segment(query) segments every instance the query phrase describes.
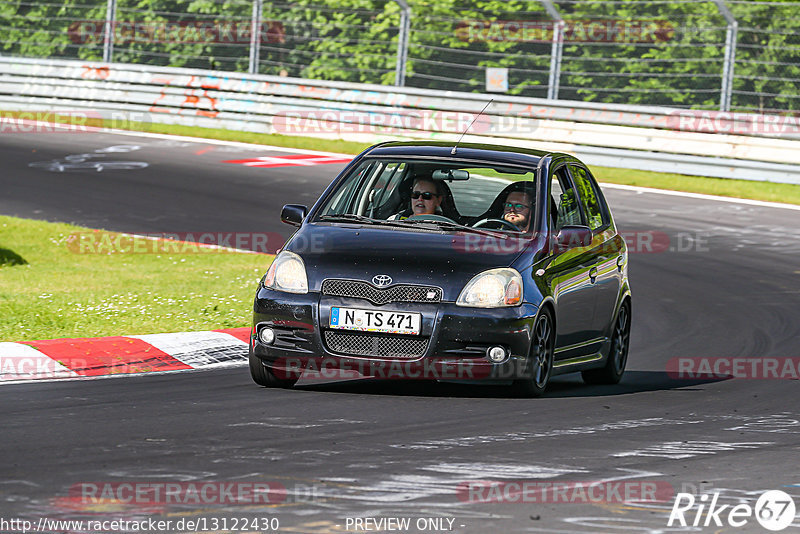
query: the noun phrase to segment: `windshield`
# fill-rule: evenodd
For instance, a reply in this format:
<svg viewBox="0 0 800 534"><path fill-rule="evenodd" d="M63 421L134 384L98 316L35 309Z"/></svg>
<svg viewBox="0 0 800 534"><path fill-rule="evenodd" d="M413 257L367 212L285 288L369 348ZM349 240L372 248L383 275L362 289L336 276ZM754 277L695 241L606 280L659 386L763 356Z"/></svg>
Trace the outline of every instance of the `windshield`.
<svg viewBox="0 0 800 534"><path fill-rule="evenodd" d="M534 171L487 163L457 163L449 161L367 158L350 172L318 212L316 220L333 222L360 221L365 223L401 226L422 222L437 223L444 229L458 229L457 225L511 232L530 232L535 207Z"/></svg>

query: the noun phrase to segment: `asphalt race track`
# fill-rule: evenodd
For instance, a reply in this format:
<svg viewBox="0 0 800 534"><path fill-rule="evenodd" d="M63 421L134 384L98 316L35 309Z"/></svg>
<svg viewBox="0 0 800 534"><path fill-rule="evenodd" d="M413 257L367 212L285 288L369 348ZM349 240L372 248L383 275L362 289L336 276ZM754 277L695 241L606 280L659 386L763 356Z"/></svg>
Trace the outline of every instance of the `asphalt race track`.
<svg viewBox="0 0 800 534"><path fill-rule="evenodd" d="M291 228L275 220L288 195L297 203L311 205L344 165L328 165L318 168L287 166L256 170L223 161L255 158L259 156L288 156L289 151L272 151L124 135L63 133L4 135L0 140L0 154L4 167L0 180L0 214L73 223L93 228L136 233L179 232L262 232L271 229L289 237Z"/></svg>
<svg viewBox="0 0 800 534"><path fill-rule="evenodd" d="M544 399L509 398L503 388L451 384L360 382L274 391L255 386L245 369L0 386L0 517L95 519L206 519L209 531L242 531L218 522L235 518L278 518L281 532L398 531L380 518L410 518L410 532L508 533L766 532L752 516L738 529L726 523L731 504L754 506L765 490L784 490L800 506L800 383L784 370L781 380L758 364L766 360L798 366L800 350L800 211L606 188L618 224L635 248L630 265L634 315L629 370L618 387L585 387L577 376L556 377ZM263 231L290 233L277 217L284 203L312 203L343 165L251 168L222 161L289 154L284 152L108 134L20 134L0 137L0 213L130 232ZM145 507L107 501L88 504L79 491L88 487L119 487L119 483L194 483L267 484L280 489L271 503L158 502ZM750 379L682 378L666 371L674 358L705 358L710 363L745 358ZM571 491L541 499L539 493L465 491L469 481L504 481L511 489L530 483L593 483L606 493L597 500ZM702 513L697 527L666 526L677 492L694 493L698 503L684 514L689 525L695 520L703 491L725 506L719 527ZM638 503L624 502L611 489L616 482L633 491L653 485L668 490L665 498ZM799 532L798 519L783 532Z"/></svg>

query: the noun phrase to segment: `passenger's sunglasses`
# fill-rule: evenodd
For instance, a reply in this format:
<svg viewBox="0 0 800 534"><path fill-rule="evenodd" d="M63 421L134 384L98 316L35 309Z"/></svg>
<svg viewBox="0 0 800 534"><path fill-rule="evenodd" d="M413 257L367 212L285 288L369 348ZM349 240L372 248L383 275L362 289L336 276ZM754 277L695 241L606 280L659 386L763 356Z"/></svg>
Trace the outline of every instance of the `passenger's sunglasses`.
<svg viewBox="0 0 800 534"><path fill-rule="evenodd" d="M440 196L430 192L413 191L411 194L411 198L413 199L417 199L421 197L424 200L430 200L435 196Z"/></svg>
<svg viewBox="0 0 800 534"><path fill-rule="evenodd" d="M509 210L513 209L518 212L526 209L530 209L530 207L531 206L517 203L509 203L507 202L503 204L504 209Z"/></svg>

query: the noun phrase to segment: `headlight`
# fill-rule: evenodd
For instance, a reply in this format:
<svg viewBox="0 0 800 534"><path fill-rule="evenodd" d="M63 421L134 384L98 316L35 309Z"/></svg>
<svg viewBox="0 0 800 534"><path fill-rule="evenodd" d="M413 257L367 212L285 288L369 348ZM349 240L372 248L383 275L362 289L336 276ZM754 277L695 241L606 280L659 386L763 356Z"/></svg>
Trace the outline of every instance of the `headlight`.
<svg viewBox="0 0 800 534"><path fill-rule="evenodd" d="M264 279L264 287L271 289L293 293L303 294L308 293L308 285L305 267L302 258L296 254L286 251L281 251L271 265Z"/></svg>
<svg viewBox="0 0 800 534"><path fill-rule="evenodd" d="M488 308L514 306L521 303L523 283L520 273L510 268L499 268L486 271L477 275L470 280L462 291L456 303L458 306Z"/></svg>

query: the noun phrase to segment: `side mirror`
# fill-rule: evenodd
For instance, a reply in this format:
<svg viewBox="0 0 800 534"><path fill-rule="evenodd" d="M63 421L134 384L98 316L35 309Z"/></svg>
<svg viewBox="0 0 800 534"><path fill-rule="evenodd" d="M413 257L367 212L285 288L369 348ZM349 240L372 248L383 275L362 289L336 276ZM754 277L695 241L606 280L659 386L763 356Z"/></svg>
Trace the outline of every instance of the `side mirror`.
<svg viewBox="0 0 800 534"><path fill-rule="evenodd" d="M308 208L304 205L292 205L290 204L283 207L281 213L281 221L290 225L300 227L307 214Z"/></svg>
<svg viewBox="0 0 800 534"><path fill-rule="evenodd" d="M590 228L586 226L576 225L569 225L561 228L561 229L556 237L556 244L560 249L564 250L572 248L590 246L592 239L592 232Z"/></svg>

